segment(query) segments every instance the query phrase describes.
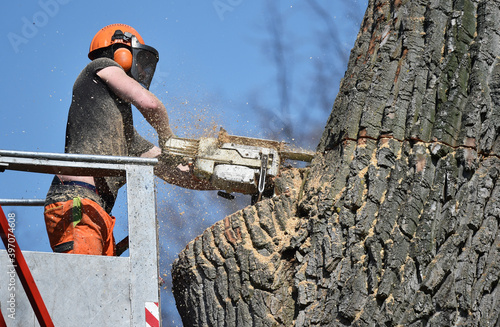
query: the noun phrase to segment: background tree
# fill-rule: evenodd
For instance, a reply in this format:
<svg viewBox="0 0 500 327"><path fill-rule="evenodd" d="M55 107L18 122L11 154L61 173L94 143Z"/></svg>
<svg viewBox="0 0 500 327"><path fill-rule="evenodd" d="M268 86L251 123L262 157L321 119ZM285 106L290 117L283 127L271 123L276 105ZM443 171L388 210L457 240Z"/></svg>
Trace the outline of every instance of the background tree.
<svg viewBox="0 0 500 327"><path fill-rule="evenodd" d="M500 19L500 1L454 0L387 1L370 0L356 43L351 53L347 71L318 147L318 153L310 169L290 169L275 181L278 196L232 214L205 231L182 251L173 269L174 293L185 326L319 326L323 325L496 326L500 325L500 259L499 154L500 67L498 63Z"/></svg>
<svg viewBox="0 0 500 327"><path fill-rule="evenodd" d="M258 28L260 32L256 39L262 48L263 55L274 74L274 84L252 90L253 110L260 118L260 126L268 138L285 141L307 148L316 147L338 89L338 82L345 71L350 49L366 6L366 1L348 1L340 0L328 2L313 0L306 0L292 5L278 1L266 2L264 14L264 23ZM352 40L345 36L354 34ZM303 26L298 32L296 26Z"/></svg>

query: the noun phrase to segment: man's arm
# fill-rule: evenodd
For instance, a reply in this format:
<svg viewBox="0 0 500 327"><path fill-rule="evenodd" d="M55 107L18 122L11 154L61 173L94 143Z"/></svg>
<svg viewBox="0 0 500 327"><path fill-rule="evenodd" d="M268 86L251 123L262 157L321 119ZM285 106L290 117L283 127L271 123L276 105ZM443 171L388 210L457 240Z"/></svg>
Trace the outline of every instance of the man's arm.
<svg viewBox="0 0 500 327"><path fill-rule="evenodd" d="M115 66L111 66L100 70L97 74L110 88L115 94L123 100L132 104L138 109L148 122L158 133L160 143L174 135L170 127L168 116L166 109L160 100L136 81L125 73L121 68ZM171 166L161 161L155 168L155 174L164 178L169 183L186 188L200 190L212 190L214 189L209 182L196 179L190 170L188 166L181 165ZM156 146L140 156L154 158L161 156L161 149Z"/></svg>
<svg viewBox="0 0 500 327"><path fill-rule="evenodd" d="M139 110L146 120L157 132L160 140L165 140L174 135L169 124L168 115L166 109L160 100L153 94L142 86L136 81L125 73L121 67L111 66L100 70L97 74L110 88L116 95L125 101L131 103Z"/></svg>

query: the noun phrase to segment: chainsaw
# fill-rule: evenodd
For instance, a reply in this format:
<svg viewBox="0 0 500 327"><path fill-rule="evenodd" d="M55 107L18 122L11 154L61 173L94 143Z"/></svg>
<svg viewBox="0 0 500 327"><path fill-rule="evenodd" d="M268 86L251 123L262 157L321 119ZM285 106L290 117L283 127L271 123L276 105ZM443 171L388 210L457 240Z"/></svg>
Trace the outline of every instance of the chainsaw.
<svg viewBox="0 0 500 327"><path fill-rule="evenodd" d="M222 127L217 137L204 137L197 139L193 139L173 137L166 141L162 148L165 160L192 165L194 174L197 178L209 181L215 188L220 190L219 195L230 198L232 192L256 195L260 198L265 190L272 184L271 180L279 174L285 160L311 162L315 152L299 149L295 149L283 142L229 135Z"/></svg>

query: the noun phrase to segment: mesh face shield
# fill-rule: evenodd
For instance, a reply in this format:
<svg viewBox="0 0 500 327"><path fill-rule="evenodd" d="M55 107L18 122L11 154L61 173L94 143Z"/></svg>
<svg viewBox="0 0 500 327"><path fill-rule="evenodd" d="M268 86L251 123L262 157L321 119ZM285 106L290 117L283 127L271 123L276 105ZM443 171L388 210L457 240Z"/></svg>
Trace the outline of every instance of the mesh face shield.
<svg viewBox="0 0 500 327"><path fill-rule="evenodd" d="M158 51L152 47L145 45L140 43L135 36L132 36L131 41L131 46L132 54L133 58L132 65L130 72L132 77L144 87L147 89L149 89L156 67L157 63L159 59Z"/></svg>

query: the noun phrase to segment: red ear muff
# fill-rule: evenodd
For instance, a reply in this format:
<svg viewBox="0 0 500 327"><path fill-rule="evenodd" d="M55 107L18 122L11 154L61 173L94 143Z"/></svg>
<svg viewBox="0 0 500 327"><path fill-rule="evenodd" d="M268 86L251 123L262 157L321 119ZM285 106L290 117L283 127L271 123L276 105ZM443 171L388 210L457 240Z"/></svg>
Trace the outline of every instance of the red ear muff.
<svg viewBox="0 0 500 327"><path fill-rule="evenodd" d="M117 49L114 53L114 57L113 58L115 62L116 62L127 72L131 69L132 63L132 55L131 51L126 48L121 48Z"/></svg>

